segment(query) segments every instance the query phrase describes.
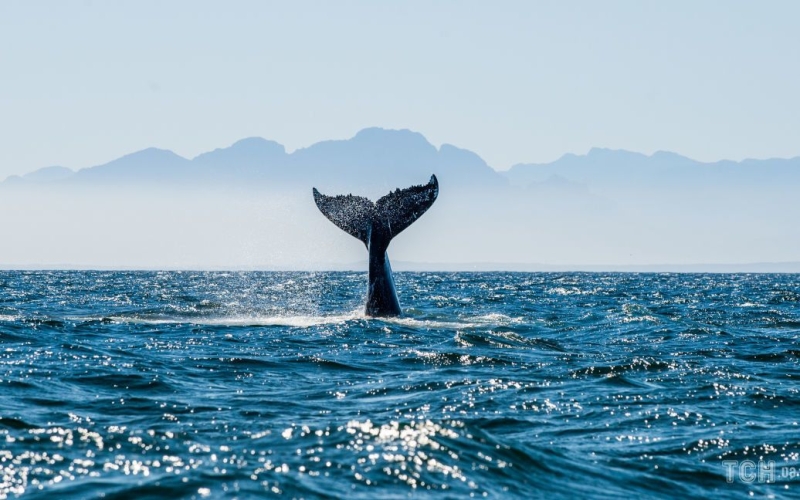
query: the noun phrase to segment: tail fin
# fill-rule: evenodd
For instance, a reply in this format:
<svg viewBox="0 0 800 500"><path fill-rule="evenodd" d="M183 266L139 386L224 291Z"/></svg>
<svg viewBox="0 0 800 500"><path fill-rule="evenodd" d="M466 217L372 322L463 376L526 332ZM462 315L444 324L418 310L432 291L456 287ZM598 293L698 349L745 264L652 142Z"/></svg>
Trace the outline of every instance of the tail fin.
<svg viewBox="0 0 800 500"><path fill-rule="evenodd" d="M313 187L313 194L315 202L321 212L339 228L367 244L375 209L374 203L366 198L350 195L327 196L320 193L317 189Z"/></svg>
<svg viewBox="0 0 800 500"><path fill-rule="evenodd" d="M405 229L423 214L434 202L438 195L438 181L435 175L432 175L428 184L415 186L391 192L374 203L363 197L350 195L328 196L322 194L314 187L313 194L315 202L321 212L338 227L368 245L371 231L376 224L388 230L389 240Z"/></svg>
<svg viewBox="0 0 800 500"><path fill-rule="evenodd" d="M378 217L387 224L390 238L394 237L409 226L430 208L438 196L438 179L432 174L428 184L424 185L413 186L402 190L398 189L388 194L377 201L375 205Z"/></svg>

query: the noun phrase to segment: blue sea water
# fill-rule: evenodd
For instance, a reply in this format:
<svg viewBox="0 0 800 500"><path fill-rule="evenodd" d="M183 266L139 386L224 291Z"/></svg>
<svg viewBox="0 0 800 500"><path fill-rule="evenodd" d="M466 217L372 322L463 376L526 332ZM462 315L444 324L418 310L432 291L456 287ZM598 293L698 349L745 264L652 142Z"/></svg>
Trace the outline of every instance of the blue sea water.
<svg viewBox="0 0 800 500"><path fill-rule="evenodd" d="M398 273L395 277L405 317L373 320L362 315L366 276L361 273L97 272L0 272L0 498L390 498L423 497L555 498L800 497L800 276L790 275L527 273Z"/></svg>

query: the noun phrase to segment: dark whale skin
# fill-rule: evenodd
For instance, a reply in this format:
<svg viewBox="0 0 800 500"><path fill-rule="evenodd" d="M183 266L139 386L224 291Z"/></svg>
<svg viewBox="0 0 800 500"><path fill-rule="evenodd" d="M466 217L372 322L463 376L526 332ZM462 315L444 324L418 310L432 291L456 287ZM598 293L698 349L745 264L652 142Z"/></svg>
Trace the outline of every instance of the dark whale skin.
<svg viewBox="0 0 800 500"><path fill-rule="evenodd" d="M374 203L366 198L352 195L327 196L322 194L314 187L313 194L316 205L325 216L338 227L362 241L365 245L369 254L368 289L365 315L376 317L389 317L398 316L402 314L394 283L391 267L387 252L389 244L393 238L421 216L434 202L438 196L439 187L437 177L432 174L429 183L391 192Z"/></svg>

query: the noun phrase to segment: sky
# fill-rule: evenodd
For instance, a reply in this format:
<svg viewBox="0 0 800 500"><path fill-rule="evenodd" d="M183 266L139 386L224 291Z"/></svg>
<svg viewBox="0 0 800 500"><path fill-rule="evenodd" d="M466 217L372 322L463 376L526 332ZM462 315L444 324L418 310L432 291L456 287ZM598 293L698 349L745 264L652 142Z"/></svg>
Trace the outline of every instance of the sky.
<svg viewBox="0 0 800 500"><path fill-rule="evenodd" d="M292 151L325 139L346 139L364 127L407 128L423 133L433 144L451 143L474 151L500 171L522 162L549 162L568 152L582 154L595 146L649 153L667 149L702 161L798 156L800 123L800 1L555 1L549 2L389 1L226 1L6 1L0 2L0 178L56 164L76 169L97 165L146 147L160 147L190 157L254 135L276 140Z"/></svg>

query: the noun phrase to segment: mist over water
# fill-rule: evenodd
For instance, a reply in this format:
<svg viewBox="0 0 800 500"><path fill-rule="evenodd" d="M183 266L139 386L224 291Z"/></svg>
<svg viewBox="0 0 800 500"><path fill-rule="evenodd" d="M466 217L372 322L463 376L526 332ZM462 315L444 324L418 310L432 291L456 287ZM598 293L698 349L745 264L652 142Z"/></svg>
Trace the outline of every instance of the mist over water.
<svg viewBox="0 0 800 500"><path fill-rule="evenodd" d="M0 280L0 497L57 498L174 496L184 498L256 498L281 493L290 497L402 497L413 495L497 497L689 497L796 496L800 451L797 429L800 314L800 286L796 275L518 273L398 273L395 280L406 316L388 321L362 317L366 276L356 272L3 272ZM772 463L775 473L761 481L736 474L728 483L728 463Z"/></svg>
<svg viewBox="0 0 800 500"><path fill-rule="evenodd" d="M442 179L439 200L424 216L395 239L389 249L391 262L470 266L476 263L576 266L796 262L800 233L790 230L798 214L792 189L750 192L742 191L708 193L700 190L627 192L595 190L562 191L553 187L509 188L500 191L457 188ZM310 182L307 187L170 189L162 187L5 190L0 197L0 223L5 234L0 264L12 267L182 269L366 269L366 253L362 244L333 226L314 207ZM376 199L387 191L354 186L346 191L319 188L328 194L355 193Z"/></svg>

